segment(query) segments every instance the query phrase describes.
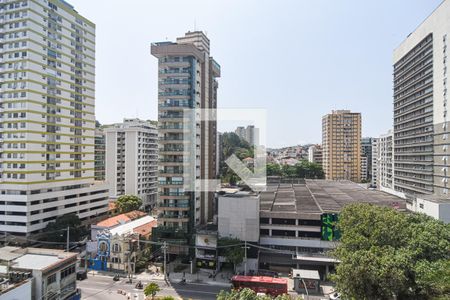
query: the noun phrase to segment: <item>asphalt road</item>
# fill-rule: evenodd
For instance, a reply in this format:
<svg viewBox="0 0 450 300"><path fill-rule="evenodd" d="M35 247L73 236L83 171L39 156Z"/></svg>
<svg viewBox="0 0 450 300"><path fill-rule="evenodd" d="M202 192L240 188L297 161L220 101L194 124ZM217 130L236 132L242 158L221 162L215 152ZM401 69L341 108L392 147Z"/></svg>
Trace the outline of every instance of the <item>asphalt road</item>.
<svg viewBox="0 0 450 300"><path fill-rule="evenodd" d="M131 300L144 300L145 298L142 290L134 289L135 281L131 284L126 283L126 279L121 278L121 280L116 282L112 280L112 277L99 275L89 275L88 279L81 281L77 281L77 287L81 289L81 299L96 300L127 300L127 296L131 296ZM190 299L209 300L216 299L216 296L224 287L198 283L189 283L185 285L181 285L177 283L173 283L168 287L164 281L157 280L153 280L160 285L161 290L157 295L161 296L166 295L170 295L176 298ZM118 290L124 290L127 295L119 294ZM144 286L150 282L142 281Z"/></svg>

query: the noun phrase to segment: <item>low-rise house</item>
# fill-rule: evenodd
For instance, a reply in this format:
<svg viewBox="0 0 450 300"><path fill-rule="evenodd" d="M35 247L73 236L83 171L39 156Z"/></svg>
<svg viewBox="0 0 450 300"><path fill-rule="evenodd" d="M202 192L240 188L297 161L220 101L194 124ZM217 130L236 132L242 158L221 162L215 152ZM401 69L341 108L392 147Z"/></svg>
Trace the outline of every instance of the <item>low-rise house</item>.
<svg viewBox="0 0 450 300"><path fill-rule="evenodd" d="M155 218L147 215L122 224L108 227L102 230L96 229L96 236L89 247L90 263L90 268L96 270L117 272L134 273L136 260L137 262L145 245L138 242L143 239L150 239L153 228L157 226L157 222ZM103 225L112 225L113 221L108 221Z"/></svg>
<svg viewBox="0 0 450 300"><path fill-rule="evenodd" d="M8 284L4 290L0 291L0 299L45 299L57 299L66 300L79 299L80 295L76 287L76 271L77 253L65 252L61 250L37 248L27 248L11 247L7 246L0 249L0 278L6 279L11 285ZM31 293L31 297L26 296Z"/></svg>
<svg viewBox="0 0 450 300"><path fill-rule="evenodd" d="M138 218L140 218L147 215L147 213L140 211L135 210L130 212L117 215L104 220L94 225L91 225L91 241L95 241L98 233L106 229L111 229L113 228L132 221Z"/></svg>

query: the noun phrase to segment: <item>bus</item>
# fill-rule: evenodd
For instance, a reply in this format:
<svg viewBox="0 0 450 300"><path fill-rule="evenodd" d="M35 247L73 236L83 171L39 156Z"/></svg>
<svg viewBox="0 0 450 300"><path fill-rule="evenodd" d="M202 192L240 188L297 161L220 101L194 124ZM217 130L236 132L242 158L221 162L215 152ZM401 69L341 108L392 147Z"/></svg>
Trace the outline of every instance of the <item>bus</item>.
<svg viewBox="0 0 450 300"><path fill-rule="evenodd" d="M287 294L288 290L287 283L287 279L283 278L277 278L265 276L247 276L237 275L232 277L231 281L234 289L239 289L248 288L252 290L257 293L264 293L275 297L283 294Z"/></svg>

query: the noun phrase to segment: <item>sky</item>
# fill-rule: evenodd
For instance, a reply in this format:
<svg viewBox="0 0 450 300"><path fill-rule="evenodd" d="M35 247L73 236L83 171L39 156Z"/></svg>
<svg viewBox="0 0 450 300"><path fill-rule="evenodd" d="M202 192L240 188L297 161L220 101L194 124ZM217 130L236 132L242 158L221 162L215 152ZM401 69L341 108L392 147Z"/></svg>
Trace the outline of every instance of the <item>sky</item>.
<svg viewBox="0 0 450 300"><path fill-rule="evenodd" d="M96 24L96 118L103 124L121 122L124 117L157 120L157 59L150 55L150 43L161 41L173 41L187 31L204 30L211 41L211 55L222 66L219 80L218 107L225 108L265 109L267 117L266 147L276 147L321 142L321 117L335 109L349 109L362 114L362 135L376 137L392 128L392 52L439 4L442 0L307 0L126 0L68 0L78 12ZM240 124L229 122L218 124L219 131L232 131L236 125L246 125L245 121Z"/></svg>

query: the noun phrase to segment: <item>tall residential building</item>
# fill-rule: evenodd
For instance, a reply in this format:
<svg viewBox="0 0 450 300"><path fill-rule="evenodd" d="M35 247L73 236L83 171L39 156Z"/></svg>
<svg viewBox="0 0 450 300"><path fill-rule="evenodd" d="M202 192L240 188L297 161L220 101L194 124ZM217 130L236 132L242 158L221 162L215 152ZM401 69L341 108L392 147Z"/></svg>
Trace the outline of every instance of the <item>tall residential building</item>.
<svg viewBox="0 0 450 300"><path fill-rule="evenodd" d="M393 59L394 77L394 139L395 189L408 195L432 194L438 197L448 197L449 181L449 120L448 101L449 95L448 91L450 68L450 63L448 58L450 41L450 20L449 16L450 6L450 1L443 1L437 9L410 34L394 51Z"/></svg>
<svg viewBox="0 0 450 300"><path fill-rule="evenodd" d="M372 187L376 187L378 182L378 165L377 161L378 155L378 138L372 138L372 144L371 163L371 185Z"/></svg>
<svg viewBox="0 0 450 300"><path fill-rule="evenodd" d="M323 156L322 146L320 145L312 145L314 146L310 146L308 150L308 161L311 162L316 163L321 166L322 166L323 160L322 156Z"/></svg>
<svg viewBox="0 0 450 300"><path fill-rule="evenodd" d="M365 156L361 156L361 182L366 182L366 181L368 177L368 158Z"/></svg>
<svg viewBox="0 0 450 300"><path fill-rule="evenodd" d="M372 176L372 146L374 138L369 137L365 137L361 139L361 156L363 156L367 158L367 168L366 175L361 177L363 178L361 179L367 180L371 180Z"/></svg>
<svg viewBox="0 0 450 300"><path fill-rule="evenodd" d="M246 139L246 128L243 126L238 126L235 130L235 134L239 136L242 139Z"/></svg>
<svg viewBox="0 0 450 300"><path fill-rule="evenodd" d="M259 145L259 129L257 128L253 125L249 125L246 127L240 126L235 129L235 133L242 139L246 141L251 145Z"/></svg>
<svg viewBox="0 0 450 300"><path fill-rule="evenodd" d="M202 31L187 32L184 37L177 38L176 42L163 42L151 44L151 54L158 58L158 71L159 75L158 84L159 91L158 100L159 134L159 208L158 229L154 231L157 238L170 239L184 245L192 241L192 235L196 226L204 224L212 220L214 193L206 191L207 187L203 180L216 179L217 141L217 130L215 121L203 121L198 118L204 113L198 109L216 109L218 83L216 78L220 77L220 65L210 56L209 49L210 41ZM186 247L179 247L170 251L179 253L188 251Z"/></svg>
<svg viewBox="0 0 450 300"><path fill-rule="evenodd" d="M376 156L377 180L376 185L378 189L388 191L394 189L394 171L393 148L393 133L391 130L387 133L382 135L377 139Z"/></svg>
<svg viewBox="0 0 450 300"><path fill-rule="evenodd" d="M25 236L41 232L49 222L64 214L75 213L84 221L106 214L108 207L108 186L94 183L95 91L95 25L75 11L73 7L65 1L53 0L34 0L30 1L0 1L1 36L2 44L0 51L1 88L0 93L1 146L0 169L0 207L5 213L0 215L0 231Z"/></svg>
<svg viewBox="0 0 450 300"><path fill-rule="evenodd" d="M329 114L325 115L322 119L322 137L323 159L323 168L327 179L334 180L350 180L355 182L359 182L361 178L361 114L352 112L348 110L336 110Z"/></svg>
<svg viewBox="0 0 450 300"><path fill-rule="evenodd" d="M146 210L150 210L156 206L157 194L157 169L158 165L157 138L157 127L150 122L137 119L124 119L123 123L119 123L107 126L104 129L106 150L106 168L106 179L108 183L110 196L115 197L123 195L135 195L141 198L143 205Z"/></svg>
<svg viewBox="0 0 450 300"><path fill-rule="evenodd" d="M95 136L94 159L94 168L95 180L102 181L104 181L106 177L105 172L105 157L106 153L105 144L105 135L102 128L96 128L95 132Z"/></svg>

